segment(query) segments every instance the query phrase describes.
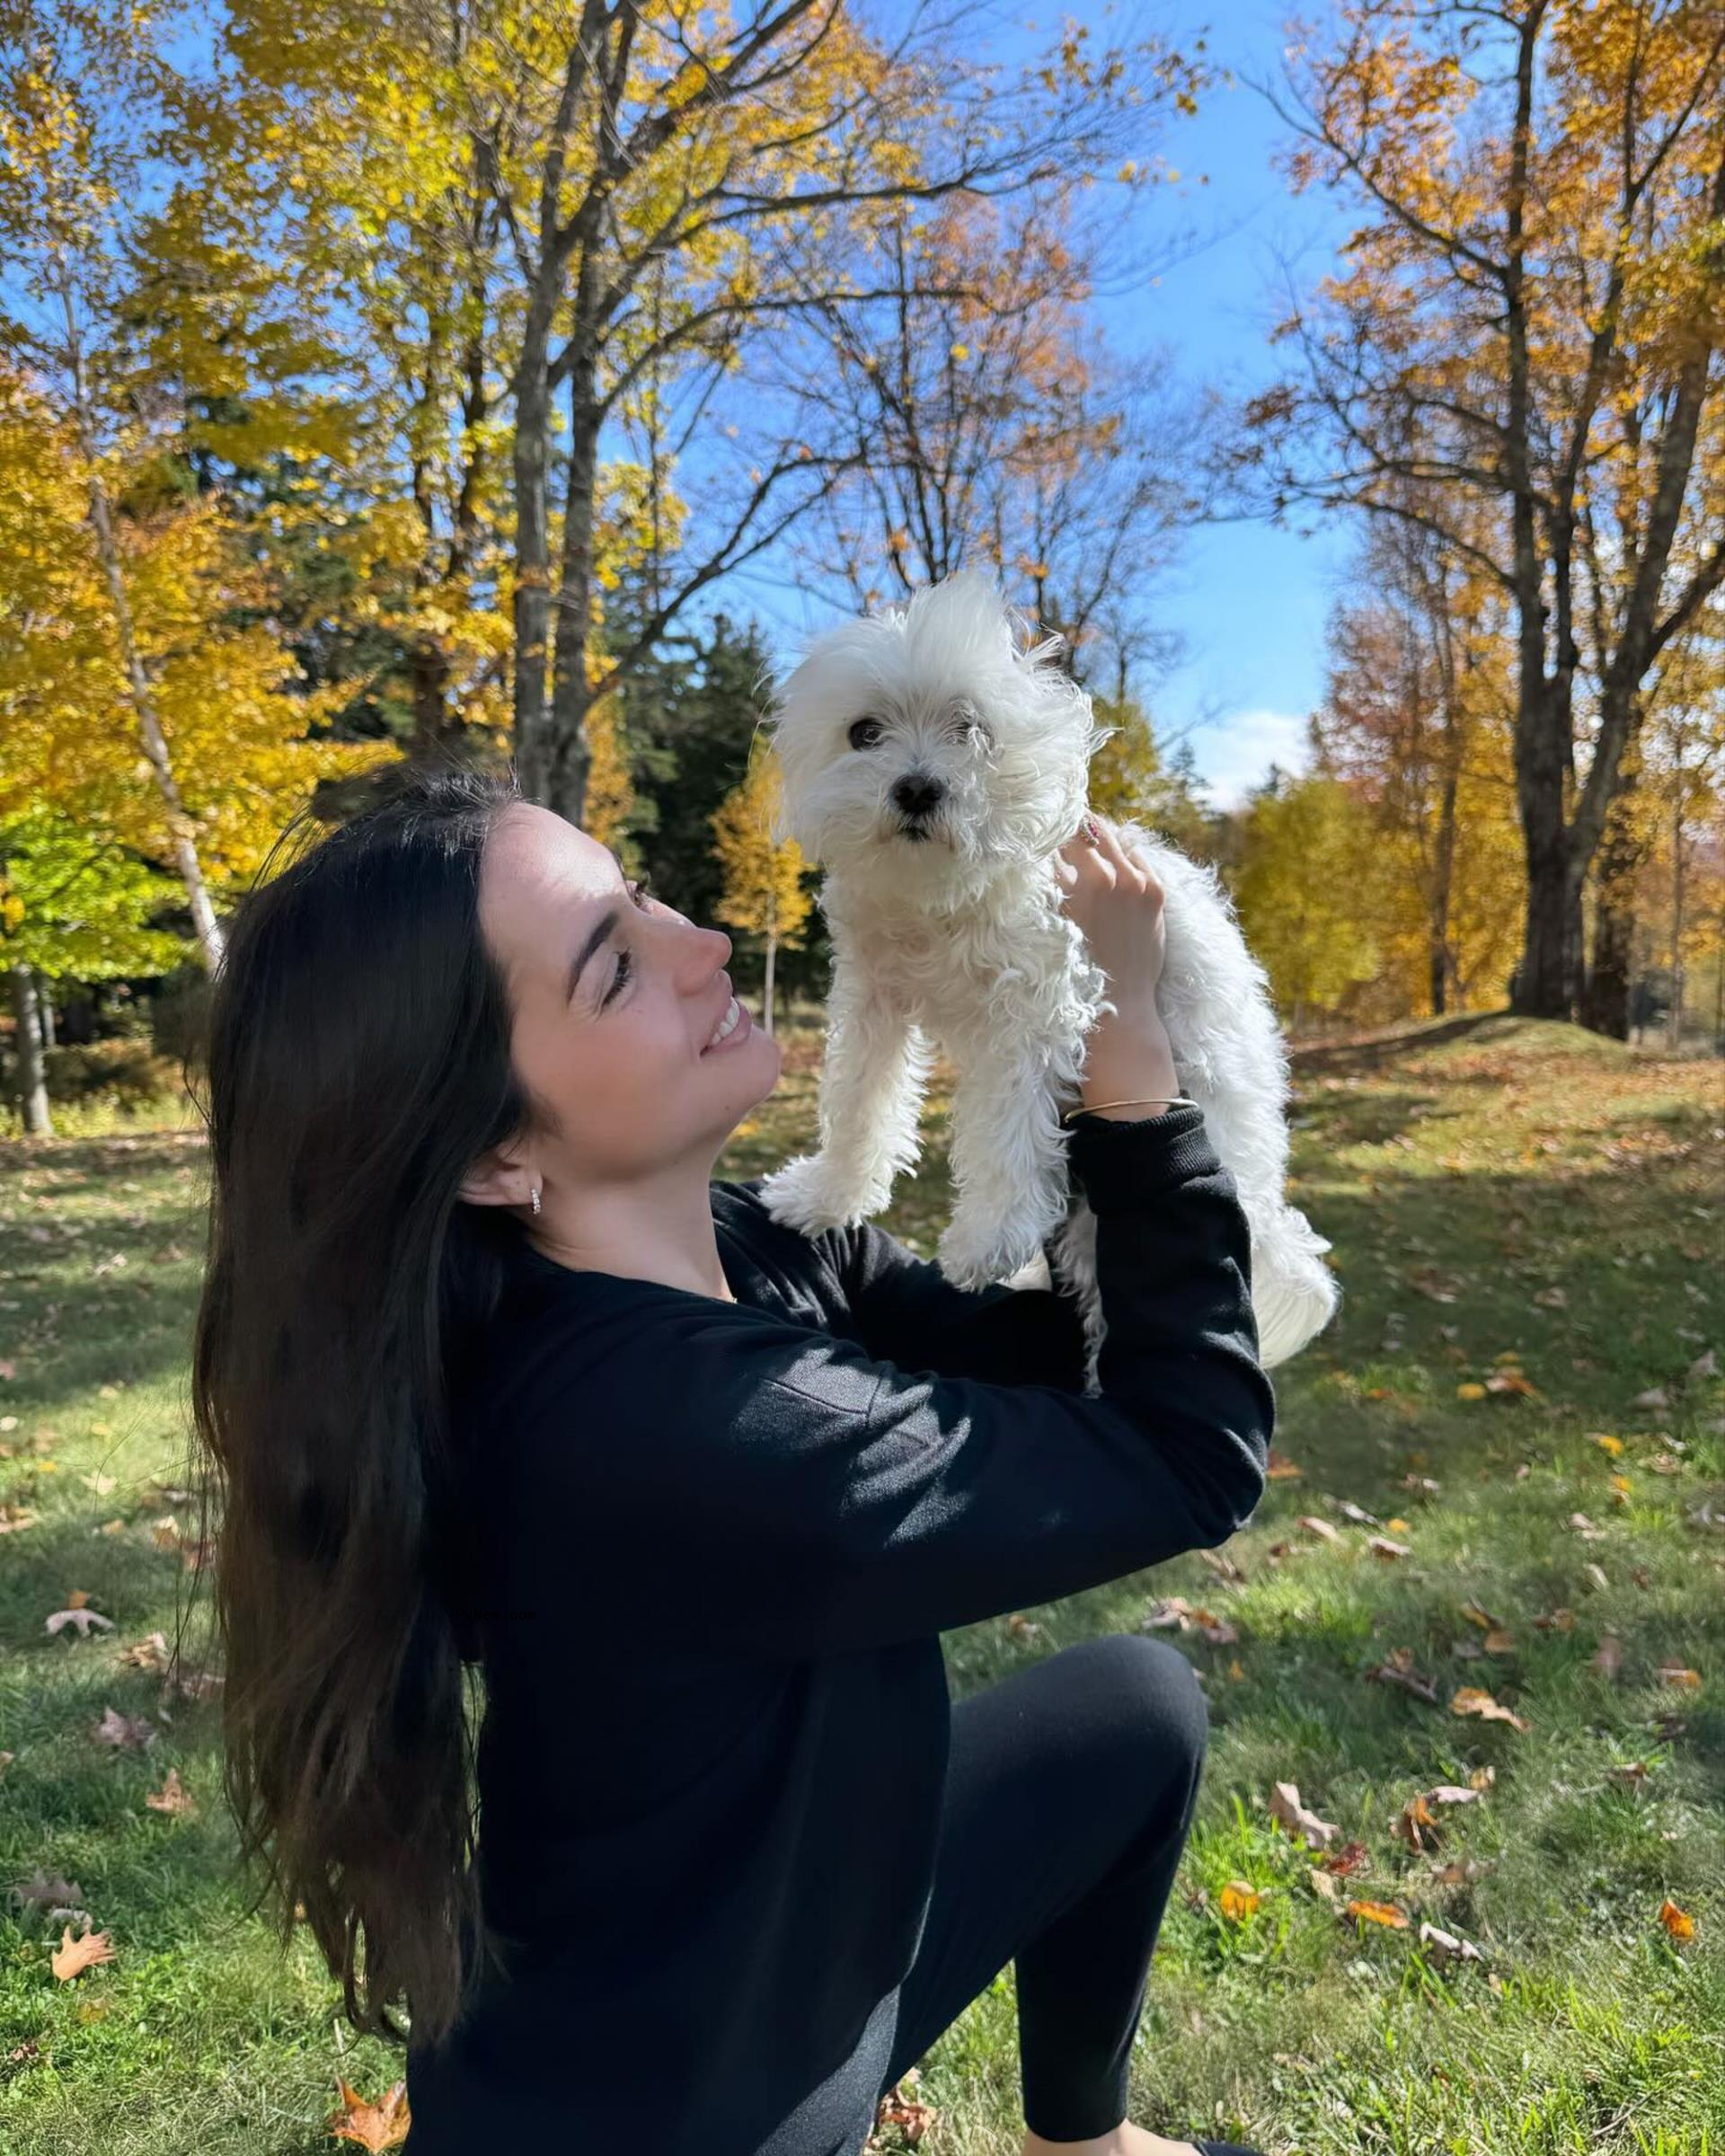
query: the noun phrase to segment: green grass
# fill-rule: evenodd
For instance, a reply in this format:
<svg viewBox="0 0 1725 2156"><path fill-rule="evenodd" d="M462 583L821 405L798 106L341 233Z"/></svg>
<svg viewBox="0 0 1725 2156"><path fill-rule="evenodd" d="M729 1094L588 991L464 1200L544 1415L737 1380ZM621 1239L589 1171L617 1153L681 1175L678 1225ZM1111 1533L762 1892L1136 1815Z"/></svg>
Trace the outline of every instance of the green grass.
<svg viewBox="0 0 1725 2156"><path fill-rule="evenodd" d="M1725 2155L1725 1534L1703 1521L1707 1501L1725 1516L1725 1424L1719 1382L1690 1368L1721 1340L1721 1067L1633 1054L1564 1028L1486 1018L1301 1057L1296 1138L1299 1197L1336 1246L1344 1305L1331 1330L1278 1377L1278 1451L1296 1466L1225 1553L1243 1577L1227 1581L1196 1556L1080 1598L949 1636L958 1694L1094 1631L1135 1630L1165 1595L1203 1605L1239 1632L1235 1645L1170 1632L1203 1675L1214 1727L1200 1813L1156 1957L1135 2063L1133 2117L1169 2135L1201 2132L1310 2156ZM0 2147L22 2155L323 2152L337 2074L374 2098L400 2074L399 2054L352 2036L304 1932L285 1959L230 1878L212 1703L178 1700L161 1721L158 1677L121 1661L124 1648L173 1622L192 1576L151 1524L187 1509L160 1493L183 1465L186 1339L201 1247L202 1156L195 1125L13 1146L0 1178L0 1501L35 1511L35 1523L0 1538L0 1886L42 1868L75 1880L117 1959L61 1984L48 1964L60 1925L0 1913ZM920 2156L1012 2156L1021 2143L1010 1969L929 2053L913 2092L934 2111ZM1316 1859L1272 1827L1266 1801L1280 1780L1368 1856L1340 1891L1404 1907L1407 1931L1354 1923L1312 1885ZM788 1039L781 1090L720 1162L721 1175L751 1175L811 1140L818 1039ZM1490 1766L1496 1780L1425 1855L1389 1832L1409 1798ZM937 1096L927 1163L887 1224L929 1254L950 1199ZM110 1751L88 1734L107 1706L161 1723L147 1752ZM1362 1674L1397 1647L1436 1684L1436 1705ZM76 1588L115 1624L84 1639L42 1629ZM1530 1727L1458 1718L1446 1704L1461 1685L1487 1688ZM1476 1944L1486 1963L1447 1966L1417 1936L1423 1919ZM200 1807L190 1818L145 1807L172 1763ZM1373 1513L1411 1554L1379 1558L1344 1504ZM1674 1941L1659 1921L1667 1896L1695 1920L1692 1940ZM1459 1395L1514 1366L1535 1389ZM1221 1906L1230 1881L1262 1896L1239 1922ZM1511 1636L1489 1654L1470 1598ZM1614 1679L1592 1666L1607 1633L1622 1646ZM1699 1672L1698 1690L1660 1682L1666 1664ZM1302 1514L1332 1521L1334 1545L1296 1525ZM1444 1860L1474 1860L1465 1882L1434 1877Z"/></svg>

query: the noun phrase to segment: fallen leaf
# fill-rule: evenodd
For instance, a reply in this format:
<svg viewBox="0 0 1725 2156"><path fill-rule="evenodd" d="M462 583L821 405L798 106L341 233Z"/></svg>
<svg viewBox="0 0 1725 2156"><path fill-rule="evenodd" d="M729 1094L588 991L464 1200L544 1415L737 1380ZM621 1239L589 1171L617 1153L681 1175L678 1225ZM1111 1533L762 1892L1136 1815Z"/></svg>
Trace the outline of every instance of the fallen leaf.
<svg viewBox="0 0 1725 2156"><path fill-rule="evenodd" d="M1635 1397L1630 1403L1632 1407L1657 1409L1668 1409L1670 1404L1669 1395L1662 1387L1654 1387L1647 1390Z"/></svg>
<svg viewBox="0 0 1725 2156"><path fill-rule="evenodd" d="M197 1813L196 1802L184 1789L176 1768L170 1766L167 1771L164 1789L158 1793L146 1792L144 1800L146 1807L165 1813L189 1816Z"/></svg>
<svg viewBox="0 0 1725 2156"><path fill-rule="evenodd" d="M1262 1900L1262 1894L1240 1882L1230 1882L1222 1888L1217 1899L1222 1914L1230 1922L1238 1922L1257 1910Z"/></svg>
<svg viewBox="0 0 1725 2156"><path fill-rule="evenodd" d="M1325 1849L1340 1830L1335 1825L1324 1821L1303 1804L1297 1785L1288 1782L1277 1782L1267 1806L1272 1816L1285 1831L1304 1840L1308 1848Z"/></svg>
<svg viewBox="0 0 1725 2156"><path fill-rule="evenodd" d="M1411 1553L1410 1546L1394 1541L1386 1536L1376 1535L1368 1538L1368 1547L1379 1557L1387 1561L1402 1558Z"/></svg>
<svg viewBox="0 0 1725 2156"><path fill-rule="evenodd" d="M1324 1872L1337 1876L1350 1876L1368 1869L1370 1863L1369 1851L1365 1844L1358 1841L1349 1841L1341 1850L1325 1857L1321 1861L1321 1868Z"/></svg>
<svg viewBox="0 0 1725 2156"><path fill-rule="evenodd" d="M1248 1576L1243 1568L1225 1553L1217 1550L1200 1548L1196 1553L1201 1561L1221 1579L1230 1585L1244 1584Z"/></svg>
<svg viewBox="0 0 1725 2156"><path fill-rule="evenodd" d="M1429 1477L1410 1471L1402 1478L1401 1487L1419 1494L1432 1495L1439 1494L1441 1486L1437 1480Z"/></svg>
<svg viewBox="0 0 1725 2156"><path fill-rule="evenodd" d="M1486 1396L1486 1389L1483 1384L1473 1382L1467 1382L1456 1385L1456 1397L1461 1400L1470 1401L1481 1400Z"/></svg>
<svg viewBox="0 0 1725 2156"><path fill-rule="evenodd" d="M374 2152L400 2147L407 2139L411 2121L403 2082L396 2082L376 2105L367 2103L337 2076L342 2104L325 2120L325 2132L334 2138L346 2138Z"/></svg>
<svg viewBox="0 0 1725 2156"><path fill-rule="evenodd" d="M1340 1901L1340 1888L1338 1879L1323 1866L1308 1867L1306 1877L1314 1890L1322 1898L1332 1904Z"/></svg>
<svg viewBox="0 0 1725 2156"><path fill-rule="evenodd" d="M1670 1687L1692 1690L1701 1689L1702 1680L1700 1674L1694 1670L1676 1664L1661 1665L1657 1673L1659 1683Z"/></svg>
<svg viewBox="0 0 1725 2156"><path fill-rule="evenodd" d="M1596 1541L1603 1538L1605 1531L1597 1526L1583 1513L1578 1511L1570 1515L1569 1525L1585 1541Z"/></svg>
<svg viewBox="0 0 1725 2156"><path fill-rule="evenodd" d="M1641 1786L1649 1778L1650 1769L1646 1762L1638 1761L1626 1765L1617 1766L1607 1770L1607 1779L1620 1785L1632 1788Z"/></svg>
<svg viewBox="0 0 1725 2156"><path fill-rule="evenodd" d="M1274 1480L1300 1479L1302 1470L1292 1461L1272 1445L1269 1448L1267 1471L1268 1480Z"/></svg>
<svg viewBox="0 0 1725 2156"><path fill-rule="evenodd" d="M1434 1807L1460 1806L1479 1801L1481 1791L1473 1788L1455 1785L1439 1785L1408 1800L1391 1827L1392 1835L1407 1842L1415 1851L1422 1851L1440 1837L1441 1825Z"/></svg>
<svg viewBox="0 0 1725 2156"><path fill-rule="evenodd" d="M1398 1648L1392 1650L1384 1663L1364 1672L1366 1681L1396 1685L1433 1705L1438 1703L1436 1679L1420 1674L1413 1666L1411 1649Z"/></svg>
<svg viewBox="0 0 1725 2156"><path fill-rule="evenodd" d="M112 1621L94 1611L80 1606L73 1606L52 1613L45 1621L45 1630L50 1635L58 1634L67 1623L75 1625L81 1638L87 1638L92 1623L104 1630L114 1629Z"/></svg>
<svg viewBox="0 0 1725 2156"><path fill-rule="evenodd" d="M99 1496L106 1495L117 1486L116 1478L98 1472L90 1472L80 1475L79 1480Z"/></svg>
<svg viewBox="0 0 1725 2156"><path fill-rule="evenodd" d="M1382 1524L1377 1517L1350 1500L1340 1500L1337 1507L1348 1520L1356 1524L1378 1525Z"/></svg>
<svg viewBox="0 0 1725 2156"><path fill-rule="evenodd" d="M131 1718L119 1713L110 1706L105 1709L102 1721L92 1726L92 1735L98 1742L121 1748L142 1749L154 1742L156 1732L146 1717Z"/></svg>
<svg viewBox="0 0 1725 2156"><path fill-rule="evenodd" d="M1339 1543L1341 1540L1339 1530L1331 1523L1316 1515L1298 1515L1296 1525L1331 1543Z"/></svg>
<svg viewBox="0 0 1725 2156"><path fill-rule="evenodd" d="M1470 1598L1462 1604L1461 1614L1482 1630L1488 1632L1498 1629L1501 1623L1500 1619L1486 1610L1474 1600Z"/></svg>
<svg viewBox="0 0 1725 2156"><path fill-rule="evenodd" d="M1491 1865L1486 1861L1470 1857L1454 1860L1431 1867L1431 1876L1435 1882L1446 1885L1463 1885L1475 1882L1491 1869Z"/></svg>
<svg viewBox="0 0 1725 2156"><path fill-rule="evenodd" d="M1509 1709L1498 1702L1488 1692L1474 1687L1463 1687L1456 1691L1450 1702L1450 1711L1462 1716L1473 1715L1483 1719L1507 1722L1520 1731L1526 1732L1531 1725Z"/></svg>
<svg viewBox="0 0 1725 2156"><path fill-rule="evenodd" d="M1403 1534L1411 1531L1411 1524L1403 1518L1393 1517L1385 1524L1388 1533L1396 1534Z"/></svg>
<svg viewBox="0 0 1725 2156"><path fill-rule="evenodd" d="M7 1902L21 1911L31 1907L46 1908L59 1904L77 1904L83 1900L83 1890L79 1885L55 1875L48 1875L38 1866L30 1879L15 1883L7 1889Z"/></svg>
<svg viewBox="0 0 1725 2156"><path fill-rule="evenodd" d="M1420 1943L1432 1948L1442 1959L1477 1962L1483 1965L1485 1957L1475 1945L1423 1921L1418 1932Z"/></svg>
<svg viewBox="0 0 1725 2156"><path fill-rule="evenodd" d="M1582 1568L1583 1575L1595 1588L1601 1591L1608 1590L1609 1579L1603 1568L1596 1562L1589 1560Z"/></svg>
<svg viewBox="0 0 1725 2156"><path fill-rule="evenodd" d="M90 1967L116 1958L108 1932L92 1932L87 1927L83 1935L75 1940L70 1926L63 1927L61 1944L50 1956L50 1966L55 1977L63 1982L71 1981Z"/></svg>
<svg viewBox="0 0 1725 2156"><path fill-rule="evenodd" d="M1486 1390L1492 1394L1507 1394L1528 1397L1538 1397L1537 1390L1519 1369L1506 1369L1494 1374L1486 1380Z"/></svg>
<svg viewBox="0 0 1725 2156"><path fill-rule="evenodd" d="M1591 1442L1614 1458L1621 1455L1624 1450L1623 1441L1614 1435L1605 1433L1593 1433L1588 1435Z"/></svg>
<svg viewBox="0 0 1725 2156"><path fill-rule="evenodd" d="M1496 1769L1493 1764L1485 1763L1472 1771L1468 1778L1470 1789L1481 1792L1488 1791L1495 1785Z"/></svg>
<svg viewBox="0 0 1725 2156"><path fill-rule="evenodd" d="M1560 1607L1551 1612L1537 1616L1533 1620L1535 1629L1543 1630L1555 1630L1565 1634L1573 1629L1574 1621L1573 1613L1566 1607Z"/></svg>
<svg viewBox="0 0 1725 2156"><path fill-rule="evenodd" d="M1663 1901L1659 1913L1659 1920L1674 1940L1685 1940L1694 1938L1695 1931L1695 1920L1668 1897Z"/></svg>
<svg viewBox="0 0 1725 2156"><path fill-rule="evenodd" d="M1500 1628L1492 1630L1487 1634L1482 1644L1487 1654L1502 1655L1513 1654L1516 1650L1514 1638L1508 1630Z"/></svg>
<svg viewBox="0 0 1725 2156"><path fill-rule="evenodd" d="M875 2125L876 2134L889 2127L896 2128L906 2141L914 2147L923 2137L939 2115L934 2107L904 2094L905 2086L918 2080L918 2069L913 2067L879 2100Z"/></svg>
<svg viewBox="0 0 1725 2156"><path fill-rule="evenodd" d="M1407 1913L1393 1903L1355 1899L1346 1903L1344 1913L1356 1919L1398 1930L1409 1928L1411 1920Z"/></svg>

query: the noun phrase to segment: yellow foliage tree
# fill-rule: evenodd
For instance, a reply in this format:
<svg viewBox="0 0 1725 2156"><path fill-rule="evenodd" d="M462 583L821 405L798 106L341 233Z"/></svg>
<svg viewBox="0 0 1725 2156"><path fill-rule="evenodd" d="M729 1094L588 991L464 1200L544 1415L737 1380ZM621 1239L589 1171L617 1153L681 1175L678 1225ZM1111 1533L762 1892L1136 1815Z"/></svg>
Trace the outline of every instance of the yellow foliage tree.
<svg viewBox="0 0 1725 2156"><path fill-rule="evenodd" d="M1233 894L1247 943L1268 971L1277 1003L1293 1032L1299 1032L1309 1019L1355 1011L1376 1016L1359 990L1380 981L1386 959L1377 902L1388 896L1381 845L1370 817L1350 788L1332 777L1309 775L1261 791L1243 811Z"/></svg>
<svg viewBox="0 0 1725 2156"><path fill-rule="evenodd" d="M801 881L806 860L794 840L774 843L772 824L782 800L781 769L764 734L757 733L751 743L746 777L729 793L711 820L715 836L714 852L721 869L721 894L716 911L724 923L763 939L765 950L764 1023L773 1032L774 963L778 946L800 949L813 898Z"/></svg>

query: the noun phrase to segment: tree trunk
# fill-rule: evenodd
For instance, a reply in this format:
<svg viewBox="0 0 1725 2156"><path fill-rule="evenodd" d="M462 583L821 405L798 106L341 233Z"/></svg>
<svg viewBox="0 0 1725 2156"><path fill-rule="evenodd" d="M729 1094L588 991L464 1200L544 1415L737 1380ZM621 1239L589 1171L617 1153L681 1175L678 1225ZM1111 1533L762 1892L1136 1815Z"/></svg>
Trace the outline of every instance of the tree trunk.
<svg viewBox="0 0 1725 2156"><path fill-rule="evenodd" d="M550 428L548 343L555 292L544 273L529 308L516 383L513 467L515 502L514 684L513 687L514 759L522 791L527 799L547 806L546 680L549 615L549 542L547 524L546 483Z"/></svg>
<svg viewBox="0 0 1725 2156"><path fill-rule="evenodd" d="M1683 775L1680 764L1676 776L1676 794L1672 818L1673 877L1672 887L1672 951L1670 1002L1668 1016L1668 1046L1675 1054L1681 1047L1685 982L1683 958L1683 943L1685 867L1683 843Z"/></svg>
<svg viewBox="0 0 1725 2156"><path fill-rule="evenodd" d="M51 989L47 984L39 981L38 989L40 1020L41 1042L45 1051L56 1047L56 1026L55 1011Z"/></svg>
<svg viewBox="0 0 1725 2156"><path fill-rule="evenodd" d="M213 976L223 957L224 938L209 897L196 848L194 826L184 807L174 778L152 691L137 643L134 623L97 453L94 422L89 402L75 312L69 288L63 285L59 293L66 330L73 412L85 467L91 520L111 606L116 636L144 750L164 804L171 849L183 883L206 966Z"/></svg>
<svg viewBox="0 0 1725 2156"><path fill-rule="evenodd" d="M27 965L14 963L8 968L14 1021L15 1081L17 1103L26 1135L53 1136L33 972Z"/></svg>
<svg viewBox="0 0 1725 2156"><path fill-rule="evenodd" d="M571 371L571 433L551 694L546 805L574 825L581 821L591 758L585 723L591 702L587 667L593 629L594 544L600 431L604 416L591 342ZM578 334L583 304L591 305L585 268L577 286Z"/></svg>

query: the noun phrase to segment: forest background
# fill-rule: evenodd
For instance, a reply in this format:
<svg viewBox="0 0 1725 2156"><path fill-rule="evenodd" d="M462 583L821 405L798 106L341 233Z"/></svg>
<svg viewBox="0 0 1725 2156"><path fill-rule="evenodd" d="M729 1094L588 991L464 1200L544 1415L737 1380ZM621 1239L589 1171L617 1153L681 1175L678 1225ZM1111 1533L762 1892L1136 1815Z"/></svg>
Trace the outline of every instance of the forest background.
<svg viewBox="0 0 1725 2156"><path fill-rule="evenodd" d="M17 0L0 12L0 936L10 989L5 1087L15 1127L47 1133L56 1096L148 1094L190 1044L229 910L300 808L338 819L407 760L514 761L530 794L592 831L682 911L736 931L738 985L766 1003L821 994L827 967L812 868L765 832L773 773L756 729L783 649L748 603L767 576L832 618L979 563L1039 627L1057 632L1112 734L1094 765L1093 805L1149 823L1220 867L1296 1035L1495 1007L1708 1052L1725 1042L1725 23L1708 4L1347 0L1265 50L1252 93L1276 112L1288 190L1328 192L1351 222L1332 261L1276 294L1276 379L1249 398L1181 383L1158 339L1157 261L1199 244L1203 174L1180 169L1180 128L1233 83L1201 34L1161 34L1138 9L1029 26L995 5L792 0L688 9L573 0L231 0L223 7ZM1348 534L1353 569L1334 603L1305 764L1218 808L1156 704L1175 651L1162 593L1194 533L1252 519ZM1142 303L1137 348L1105 328L1100 294Z"/></svg>

